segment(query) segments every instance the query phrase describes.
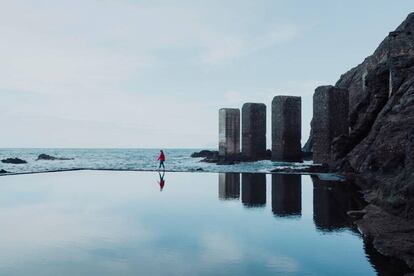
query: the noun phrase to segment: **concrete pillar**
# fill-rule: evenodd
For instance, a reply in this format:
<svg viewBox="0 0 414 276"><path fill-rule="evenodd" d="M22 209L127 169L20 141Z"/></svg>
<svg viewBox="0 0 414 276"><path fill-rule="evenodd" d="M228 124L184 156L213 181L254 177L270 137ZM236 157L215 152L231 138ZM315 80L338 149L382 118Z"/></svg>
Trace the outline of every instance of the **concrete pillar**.
<svg viewBox="0 0 414 276"><path fill-rule="evenodd" d="M238 109L227 108L223 108L219 110L219 156L225 156L240 153L240 110Z"/></svg>
<svg viewBox="0 0 414 276"><path fill-rule="evenodd" d="M301 201L301 175L294 174L290 175L286 174L272 174L272 210L273 214L280 217L295 216L300 216L302 208Z"/></svg>
<svg viewBox="0 0 414 276"><path fill-rule="evenodd" d="M292 96L277 96L273 98L272 105L272 161L284 161L293 162L302 161L301 142L301 98Z"/></svg>
<svg viewBox="0 0 414 276"><path fill-rule="evenodd" d="M313 126L312 124L313 132L313 159L315 163L328 163L333 161L332 146L332 142L335 137L343 134L348 135L349 131L349 97L348 90L330 86L321 86L316 89L313 98Z"/></svg>
<svg viewBox="0 0 414 276"><path fill-rule="evenodd" d="M256 173L242 173L242 202L244 206L250 208L261 207L265 207L266 203L266 174Z"/></svg>
<svg viewBox="0 0 414 276"><path fill-rule="evenodd" d="M252 159L257 160L264 159L266 154L266 105L262 103L245 103L242 108L242 151L243 155Z"/></svg>
<svg viewBox="0 0 414 276"><path fill-rule="evenodd" d="M225 200L234 199L239 199L240 197L240 173L219 173L219 199Z"/></svg>

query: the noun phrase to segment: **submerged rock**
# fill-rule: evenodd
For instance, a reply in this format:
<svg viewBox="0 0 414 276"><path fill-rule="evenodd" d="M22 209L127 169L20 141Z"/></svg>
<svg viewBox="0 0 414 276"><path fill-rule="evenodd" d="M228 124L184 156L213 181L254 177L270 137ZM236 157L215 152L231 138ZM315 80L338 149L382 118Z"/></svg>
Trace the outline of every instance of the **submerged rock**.
<svg viewBox="0 0 414 276"><path fill-rule="evenodd" d="M27 162L27 161L17 158L9 158L1 160L2 163L15 164L26 164Z"/></svg>
<svg viewBox="0 0 414 276"><path fill-rule="evenodd" d="M44 154L40 154L37 159L37 161L42 160L73 160L73 158L63 158L55 157L50 155Z"/></svg>

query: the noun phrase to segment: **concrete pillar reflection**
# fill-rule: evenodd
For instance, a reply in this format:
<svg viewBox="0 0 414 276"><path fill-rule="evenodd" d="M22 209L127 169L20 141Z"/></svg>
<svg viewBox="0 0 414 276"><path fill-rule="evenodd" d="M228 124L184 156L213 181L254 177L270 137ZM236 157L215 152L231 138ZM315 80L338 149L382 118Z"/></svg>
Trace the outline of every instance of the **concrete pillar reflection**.
<svg viewBox="0 0 414 276"><path fill-rule="evenodd" d="M300 216L302 209L301 198L302 194L301 183L301 175L276 174L272 174L272 211L274 215L282 217L291 216Z"/></svg>
<svg viewBox="0 0 414 276"><path fill-rule="evenodd" d="M225 200L234 199L239 199L240 197L240 173L219 173L219 199Z"/></svg>
<svg viewBox="0 0 414 276"><path fill-rule="evenodd" d="M259 173L242 173L242 202L244 206L249 208L260 207L265 207L266 203L266 175Z"/></svg>

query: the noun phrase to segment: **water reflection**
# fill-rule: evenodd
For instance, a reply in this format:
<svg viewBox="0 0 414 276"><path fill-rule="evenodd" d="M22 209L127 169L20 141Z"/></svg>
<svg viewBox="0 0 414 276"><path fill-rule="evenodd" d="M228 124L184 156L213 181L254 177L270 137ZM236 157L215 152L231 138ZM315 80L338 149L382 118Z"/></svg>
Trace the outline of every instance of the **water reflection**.
<svg viewBox="0 0 414 276"><path fill-rule="evenodd" d="M376 251L372 243L364 239L364 248L366 255L373 267L380 276L382 275L386 276L391 275L407 275L412 272L403 261L393 258L387 257L383 255Z"/></svg>
<svg viewBox="0 0 414 276"><path fill-rule="evenodd" d="M273 214L280 217L295 216L300 216L302 211L301 196L302 191L301 186L301 175L272 174L272 210Z"/></svg>
<svg viewBox="0 0 414 276"><path fill-rule="evenodd" d="M314 186L313 193L313 216L315 225L317 229L326 232L335 231L347 228L357 231L357 230L351 219L347 214L347 211L352 210L357 210L362 209L363 205L362 197L357 193L352 185L346 182L320 180L317 176L312 176L313 186Z"/></svg>
<svg viewBox="0 0 414 276"><path fill-rule="evenodd" d="M159 172L159 176L160 180L159 179L158 183L160 187L160 191L162 191L165 185L165 171L161 172L163 173Z"/></svg>
<svg viewBox="0 0 414 276"><path fill-rule="evenodd" d="M276 218L272 215L273 204L279 196L268 196L273 202L256 212L252 212L236 202L224 204L217 199L217 191L222 185L217 185L217 174L203 173L168 173L169 181L168 193L160 196L158 185L165 181L165 175L151 172L80 171L51 174L25 175L1 178L0 190L0 275L262 275L375 275L374 266L380 275L399 275L392 267L384 266L385 260L371 252L369 247L364 248L361 237L349 231L343 231L321 235L313 220L314 203L321 203L327 193L319 185L314 191L312 181L309 176L302 176L301 185L302 199L300 217ZM263 207L266 202L266 189L284 196L282 201L289 197L295 198L297 208L298 192L293 196L285 190L298 185L297 180L276 178L271 181L271 175L247 175L242 176L242 189L243 203ZM240 174L225 176L225 197L240 197ZM346 205L352 207L357 203L350 188L345 188ZM280 204L280 210L287 214L296 208ZM346 187L344 183L334 185L326 184L335 190ZM336 203L332 202L320 207L337 208ZM277 186L281 183L286 183L284 189ZM154 180L159 183L154 188ZM339 192L333 195L340 196Z"/></svg>
<svg viewBox="0 0 414 276"><path fill-rule="evenodd" d="M243 173L242 176L242 202L245 207L250 208L264 208L266 205L266 174Z"/></svg>
<svg viewBox="0 0 414 276"><path fill-rule="evenodd" d="M226 200L239 199L240 197L240 173L220 173L219 176L219 199Z"/></svg>

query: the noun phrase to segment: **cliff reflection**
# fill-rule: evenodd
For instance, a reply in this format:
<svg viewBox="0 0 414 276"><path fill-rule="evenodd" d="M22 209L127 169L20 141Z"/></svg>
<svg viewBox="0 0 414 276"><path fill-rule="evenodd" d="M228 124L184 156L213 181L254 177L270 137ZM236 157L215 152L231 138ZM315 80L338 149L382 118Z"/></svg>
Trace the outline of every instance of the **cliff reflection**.
<svg viewBox="0 0 414 276"><path fill-rule="evenodd" d="M273 214L280 217L297 216L301 216L302 207L301 200L301 175L274 174L272 176L272 210Z"/></svg>
<svg viewBox="0 0 414 276"><path fill-rule="evenodd" d="M251 173L242 173L242 202L245 207L250 208L265 207L266 203L266 174L256 173L257 174Z"/></svg>
<svg viewBox="0 0 414 276"><path fill-rule="evenodd" d="M224 200L240 199L240 173L219 173L219 199Z"/></svg>
<svg viewBox="0 0 414 276"><path fill-rule="evenodd" d="M325 231L336 231L347 228L357 231L357 230L351 219L347 214L347 211L352 210L360 210L363 206L362 196L356 192L356 189L350 183L344 182L321 180L316 177L312 177L314 189L313 190L313 216L315 225L318 230Z"/></svg>

